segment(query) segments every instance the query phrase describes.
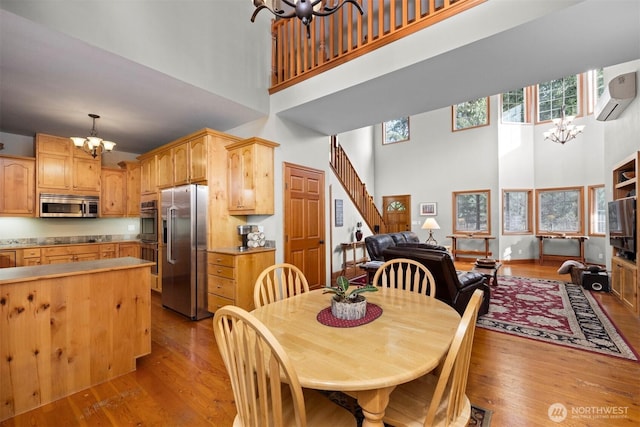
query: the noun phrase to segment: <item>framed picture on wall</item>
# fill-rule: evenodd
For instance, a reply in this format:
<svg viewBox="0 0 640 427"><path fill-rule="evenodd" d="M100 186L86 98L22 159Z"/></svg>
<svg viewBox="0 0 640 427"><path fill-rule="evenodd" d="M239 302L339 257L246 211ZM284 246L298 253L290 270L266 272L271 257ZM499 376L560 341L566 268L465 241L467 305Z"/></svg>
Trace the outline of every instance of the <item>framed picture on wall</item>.
<svg viewBox="0 0 640 427"><path fill-rule="evenodd" d="M424 203L420 203L420 215L423 216L435 216L437 213L436 206L436 202L428 202Z"/></svg>
<svg viewBox="0 0 640 427"><path fill-rule="evenodd" d="M343 225L343 200L341 199L335 199L335 216L334 214L335 227L342 227Z"/></svg>

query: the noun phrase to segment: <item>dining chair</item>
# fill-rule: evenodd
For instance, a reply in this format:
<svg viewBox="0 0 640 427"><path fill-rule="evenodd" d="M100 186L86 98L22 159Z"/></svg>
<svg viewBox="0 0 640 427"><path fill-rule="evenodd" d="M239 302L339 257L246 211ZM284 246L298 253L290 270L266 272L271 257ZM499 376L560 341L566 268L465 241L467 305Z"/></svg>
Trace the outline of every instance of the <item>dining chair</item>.
<svg viewBox="0 0 640 427"><path fill-rule="evenodd" d="M269 426L273 427L338 426L356 426L355 416L346 409L334 403L317 391L302 388L292 362L273 334L269 331L265 325L249 312L237 306L228 305L216 310L213 321L214 335L225 366L230 377L237 413L232 426L237 427Z"/></svg>
<svg viewBox="0 0 640 427"><path fill-rule="evenodd" d="M436 291L434 278L431 272L421 263L417 261L405 258L396 258L385 262L379 267L374 276L372 282L373 286L380 286L390 288L399 288L423 294L431 297L435 297Z"/></svg>
<svg viewBox="0 0 640 427"><path fill-rule="evenodd" d="M260 307L267 304L287 298L300 293L309 291L309 287L308 282L302 271L294 265L286 263L279 263L271 266L262 271L256 280L254 288L254 304L256 308Z"/></svg>
<svg viewBox="0 0 640 427"><path fill-rule="evenodd" d="M383 421L396 427L411 426L458 426L463 427L467 425L471 415L471 407L469 399L465 394L476 322L484 293L478 289L473 294L464 312L446 357L438 374L428 374L410 382L400 385L391 393L390 398Z"/></svg>

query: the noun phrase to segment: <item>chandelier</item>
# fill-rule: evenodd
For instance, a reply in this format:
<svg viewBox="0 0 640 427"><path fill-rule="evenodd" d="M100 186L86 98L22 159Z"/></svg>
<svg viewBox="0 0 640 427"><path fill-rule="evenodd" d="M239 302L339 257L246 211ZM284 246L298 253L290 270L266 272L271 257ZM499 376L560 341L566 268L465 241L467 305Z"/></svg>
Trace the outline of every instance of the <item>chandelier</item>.
<svg viewBox="0 0 640 427"><path fill-rule="evenodd" d="M103 153L112 151L116 144L116 143L110 141L106 141L101 138L97 137L97 131L95 125L95 120L101 117L95 114L88 114L93 120L92 128L88 137L70 137L75 146L91 155L94 158Z"/></svg>
<svg viewBox="0 0 640 427"><path fill-rule="evenodd" d="M576 116L565 116L566 106L563 104L561 111L561 117L552 120L555 126L544 133L545 140L549 139L551 141L563 144L573 139L582 132L585 126L583 125L573 125L572 123Z"/></svg>
<svg viewBox="0 0 640 427"><path fill-rule="evenodd" d="M253 0L254 5L257 7L251 17L251 22L254 22L257 14L263 9L267 9L277 17L286 19L296 17L302 21L302 24L306 26L307 38L310 38L310 24L314 16L326 16L331 15L347 3L354 5L362 16L363 11L360 5L354 0L340 0L336 6L332 7L325 4L326 0L281 0L286 4L294 9L288 13L274 6L270 7L265 2L274 3L276 0Z"/></svg>

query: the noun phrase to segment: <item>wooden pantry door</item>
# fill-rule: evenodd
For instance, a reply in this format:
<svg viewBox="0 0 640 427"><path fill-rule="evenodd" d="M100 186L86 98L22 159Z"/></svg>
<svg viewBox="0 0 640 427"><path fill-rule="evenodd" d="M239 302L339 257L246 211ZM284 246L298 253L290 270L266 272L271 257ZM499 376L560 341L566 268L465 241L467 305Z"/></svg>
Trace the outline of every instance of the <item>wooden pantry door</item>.
<svg viewBox="0 0 640 427"><path fill-rule="evenodd" d="M310 288L317 288L324 287L326 282L325 235L325 213L324 175L323 171L284 162L284 261L295 265L302 270L309 283Z"/></svg>

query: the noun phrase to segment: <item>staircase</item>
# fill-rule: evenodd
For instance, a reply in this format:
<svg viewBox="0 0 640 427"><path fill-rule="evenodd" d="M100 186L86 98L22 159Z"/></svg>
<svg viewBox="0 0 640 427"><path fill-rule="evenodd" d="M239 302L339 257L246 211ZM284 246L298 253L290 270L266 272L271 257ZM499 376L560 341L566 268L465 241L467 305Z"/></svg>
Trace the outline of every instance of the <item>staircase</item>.
<svg viewBox="0 0 640 427"><path fill-rule="evenodd" d="M386 227L382 215L376 206L372 197L368 192L365 185L359 177L347 155L338 143L336 136L334 134L331 138L331 157L330 164L334 172L354 204L362 216L369 228L376 234L386 232Z"/></svg>

